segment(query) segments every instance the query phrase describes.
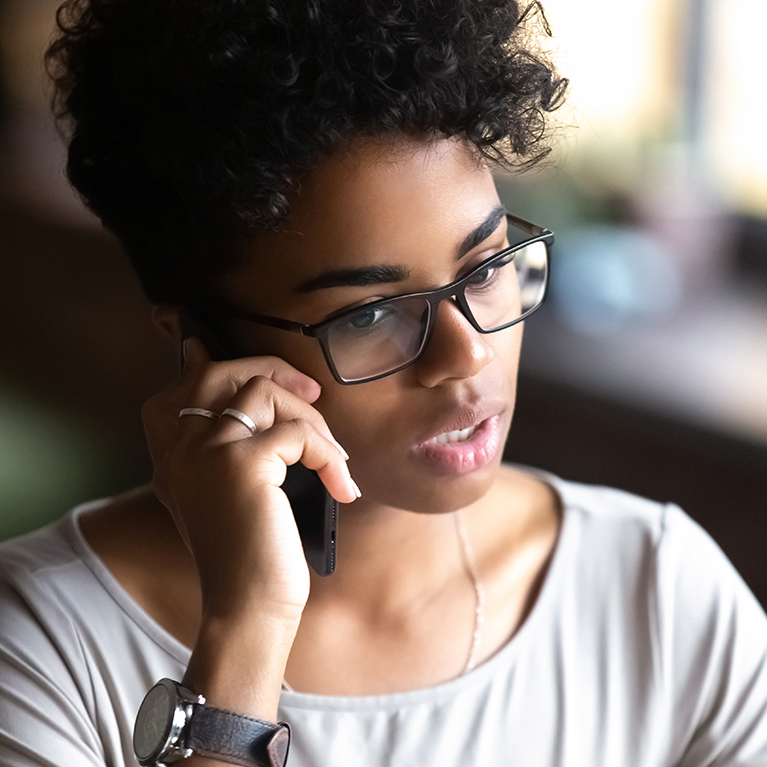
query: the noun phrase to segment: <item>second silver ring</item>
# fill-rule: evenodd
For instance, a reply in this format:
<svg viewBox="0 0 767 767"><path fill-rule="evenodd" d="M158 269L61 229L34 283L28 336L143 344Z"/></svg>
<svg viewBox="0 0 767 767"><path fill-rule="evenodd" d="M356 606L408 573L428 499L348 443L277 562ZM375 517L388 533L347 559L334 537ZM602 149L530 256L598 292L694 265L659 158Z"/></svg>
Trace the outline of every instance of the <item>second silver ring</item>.
<svg viewBox="0 0 767 767"><path fill-rule="evenodd" d="M246 414L233 408L226 408L221 414L221 416L228 416L237 420L245 426L250 432L251 436L253 436L259 431L254 421Z"/></svg>

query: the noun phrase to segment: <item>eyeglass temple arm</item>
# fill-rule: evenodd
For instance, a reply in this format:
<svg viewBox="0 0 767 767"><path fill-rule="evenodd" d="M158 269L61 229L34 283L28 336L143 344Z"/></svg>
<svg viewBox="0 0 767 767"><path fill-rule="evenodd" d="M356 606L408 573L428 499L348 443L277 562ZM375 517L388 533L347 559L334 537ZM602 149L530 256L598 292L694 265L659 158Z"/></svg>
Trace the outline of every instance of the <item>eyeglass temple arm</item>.
<svg viewBox="0 0 767 767"><path fill-rule="evenodd" d="M539 237L551 233L550 230L541 227L533 223L507 212L506 217L509 222L536 237Z"/></svg>
<svg viewBox="0 0 767 767"><path fill-rule="evenodd" d="M226 313L229 317L246 320L254 321L260 324L302 334L304 334L304 329L310 327L304 324L272 317L231 307L226 307Z"/></svg>

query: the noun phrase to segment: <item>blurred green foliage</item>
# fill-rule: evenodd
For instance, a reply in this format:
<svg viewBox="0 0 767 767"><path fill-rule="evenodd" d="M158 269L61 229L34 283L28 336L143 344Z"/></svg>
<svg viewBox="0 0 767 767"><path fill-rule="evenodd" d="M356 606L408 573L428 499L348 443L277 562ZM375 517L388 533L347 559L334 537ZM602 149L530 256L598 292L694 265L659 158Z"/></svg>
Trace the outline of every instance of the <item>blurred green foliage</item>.
<svg viewBox="0 0 767 767"><path fill-rule="evenodd" d="M29 400L10 389L0 385L0 539L12 537L47 523L59 517L75 504L94 498L119 492L135 482L136 467L120 446L79 423L73 418Z"/></svg>

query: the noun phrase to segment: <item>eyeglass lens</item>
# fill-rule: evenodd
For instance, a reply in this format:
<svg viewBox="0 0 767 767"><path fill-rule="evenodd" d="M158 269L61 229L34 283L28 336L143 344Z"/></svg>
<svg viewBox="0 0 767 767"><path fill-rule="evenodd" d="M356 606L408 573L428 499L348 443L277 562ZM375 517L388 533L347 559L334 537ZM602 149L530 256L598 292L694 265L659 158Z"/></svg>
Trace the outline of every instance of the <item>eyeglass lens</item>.
<svg viewBox="0 0 767 767"><path fill-rule="evenodd" d="M362 307L341 317L327 327L326 345L339 376L348 382L370 379L401 368L416 359L422 350L430 323L431 312L436 310L426 296L405 296ZM477 325L485 332L498 330L518 320L541 303L545 294L547 263L546 245L540 240L508 253L503 252L469 275L463 286L465 304Z"/></svg>

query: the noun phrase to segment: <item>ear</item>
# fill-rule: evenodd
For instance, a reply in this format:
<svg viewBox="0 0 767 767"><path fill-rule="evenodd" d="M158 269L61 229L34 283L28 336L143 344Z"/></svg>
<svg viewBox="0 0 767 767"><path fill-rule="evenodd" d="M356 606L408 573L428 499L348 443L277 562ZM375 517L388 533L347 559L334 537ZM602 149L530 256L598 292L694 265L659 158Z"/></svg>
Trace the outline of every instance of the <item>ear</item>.
<svg viewBox="0 0 767 767"><path fill-rule="evenodd" d="M165 304L161 304L153 306L152 315L152 320L155 326L159 328L164 335L176 343L180 342L181 335L180 324L180 316L178 307Z"/></svg>

